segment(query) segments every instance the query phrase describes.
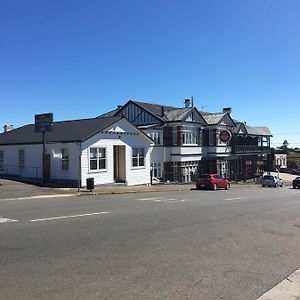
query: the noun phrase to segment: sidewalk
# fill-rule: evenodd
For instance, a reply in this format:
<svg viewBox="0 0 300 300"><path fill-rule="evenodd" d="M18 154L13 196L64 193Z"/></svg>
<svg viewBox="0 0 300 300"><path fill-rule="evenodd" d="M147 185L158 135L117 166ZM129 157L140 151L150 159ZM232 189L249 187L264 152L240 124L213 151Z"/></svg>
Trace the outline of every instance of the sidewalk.
<svg viewBox="0 0 300 300"><path fill-rule="evenodd" d="M90 191L83 188L78 192L77 188L65 188L43 187L32 184L24 183L12 180L0 179L0 200L17 199L31 198L40 196L44 197L49 196L49 197L85 195L117 194L130 193L158 192L179 191L186 191L195 189L195 183L181 184L175 184L171 183L167 184L161 184L132 186L118 185L119 184L112 185L96 186L94 190ZM236 183L232 181L231 186L233 188L237 188L249 186L257 186L253 180L247 180L249 181ZM283 180L285 185L291 185L292 180L297 176L281 173L280 176ZM273 174L277 176L277 173Z"/></svg>

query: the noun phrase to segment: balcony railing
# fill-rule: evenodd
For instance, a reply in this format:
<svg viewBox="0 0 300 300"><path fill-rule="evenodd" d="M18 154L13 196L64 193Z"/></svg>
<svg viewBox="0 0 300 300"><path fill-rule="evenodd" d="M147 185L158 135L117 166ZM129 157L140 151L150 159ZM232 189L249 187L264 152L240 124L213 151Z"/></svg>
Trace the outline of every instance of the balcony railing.
<svg viewBox="0 0 300 300"><path fill-rule="evenodd" d="M252 153L250 152L259 153L265 153L270 152L270 147L268 146L249 145L248 145L235 145L237 146L233 146L232 149L234 153Z"/></svg>

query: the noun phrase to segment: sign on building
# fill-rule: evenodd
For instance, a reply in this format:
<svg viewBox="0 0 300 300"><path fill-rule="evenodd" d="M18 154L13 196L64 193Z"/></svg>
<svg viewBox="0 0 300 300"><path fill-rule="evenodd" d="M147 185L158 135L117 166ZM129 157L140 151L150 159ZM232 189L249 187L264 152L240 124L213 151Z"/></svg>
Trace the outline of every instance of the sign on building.
<svg viewBox="0 0 300 300"><path fill-rule="evenodd" d="M53 113L47 113L45 114L39 114L35 115L35 131L38 132L45 132L52 131L53 125Z"/></svg>

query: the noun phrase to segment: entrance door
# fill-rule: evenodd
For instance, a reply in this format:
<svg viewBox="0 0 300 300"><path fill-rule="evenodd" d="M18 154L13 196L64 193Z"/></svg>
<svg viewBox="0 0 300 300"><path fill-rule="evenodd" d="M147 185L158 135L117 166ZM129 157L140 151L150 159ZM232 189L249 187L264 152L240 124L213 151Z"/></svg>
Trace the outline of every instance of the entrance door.
<svg viewBox="0 0 300 300"><path fill-rule="evenodd" d="M117 183L124 183L126 180L126 174L125 161L126 163L125 156L125 146L114 146L114 181Z"/></svg>
<svg viewBox="0 0 300 300"><path fill-rule="evenodd" d="M51 163L50 162L50 156L51 155L47 154L45 156L45 162L44 177L44 182L49 182L50 180L51 169L50 168Z"/></svg>

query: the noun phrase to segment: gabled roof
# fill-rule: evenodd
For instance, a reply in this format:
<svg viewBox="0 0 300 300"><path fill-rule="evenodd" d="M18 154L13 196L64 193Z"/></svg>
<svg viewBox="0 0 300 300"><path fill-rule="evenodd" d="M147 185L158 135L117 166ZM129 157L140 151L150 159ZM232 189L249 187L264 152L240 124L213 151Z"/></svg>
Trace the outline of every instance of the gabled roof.
<svg viewBox="0 0 300 300"><path fill-rule="evenodd" d="M210 125L222 125L222 121L227 120L235 127L236 125L235 121L233 120L228 112L221 112L213 113L205 112L201 112L201 114L209 126Z"/></svg>
<svg viewBox="0 0 300 300"><path fill-rule="evenodd" d="M117 116L113 117L107 117L86 119L67 121L58 122L54 122L52 131L46 133L45 138L47 142L82 142L120 120L123 117ZM35 132L35 124L29 124L11 131L0 134L0 145L27 144L37 144L42 143L42 133Z"/></svg>
<svg viewBox="0 0 300 300"><path fill-rule="evenodd" d="M238 125L236 128L235 133L239 134L242 128L246 131L245 133L249 135L269 136L272 136L272 134L269 129L270 128L265 127L253 126L251 126L245 123L236 121Z"/></svg>
<svg viewBox="0 0 300 300"><path fill-rule="evenodd" d="M135 104L136 105L146 111L152 115L156 118L164 122L168 122L181 121L192 111L195 110L196 112L199 116L199 118L203 120L203 124L205 121L201 114L199 112L195 107L181 108L176 107L150 103L147 103L133 100L129 100L125 105L119 108L102 115L100 117L104 116L119 115L125 107L131 103Z"/></svg>

